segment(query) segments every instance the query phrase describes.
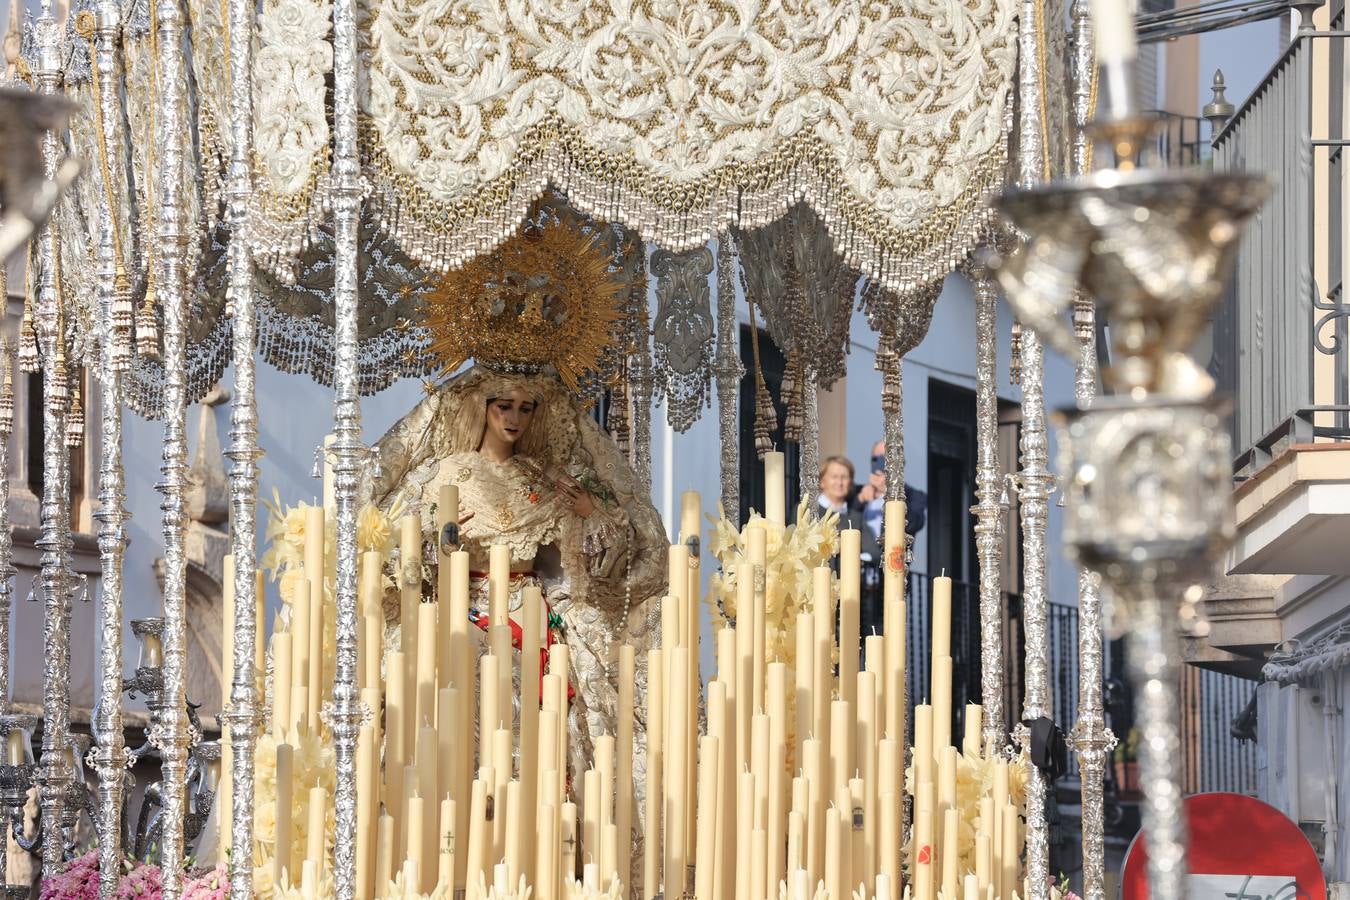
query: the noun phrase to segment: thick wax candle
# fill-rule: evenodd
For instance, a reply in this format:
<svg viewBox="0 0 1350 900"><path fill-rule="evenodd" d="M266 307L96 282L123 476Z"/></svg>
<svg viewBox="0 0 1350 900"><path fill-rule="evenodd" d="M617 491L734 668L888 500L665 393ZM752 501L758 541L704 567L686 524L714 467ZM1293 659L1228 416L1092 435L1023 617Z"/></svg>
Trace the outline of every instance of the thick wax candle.
<svg viewBox="0 0 1350 900"><path fill-rule="evenodd" d="M291 745L283 743L276 746L276 810L292 810L294 801L293 786L293 749ZM280 884L285 872L295 872L292 862L292 818L287 815L277 815L275 824L274 845L274 884Z"/></svg>
<svg viewBox="0 0 1350 900"><path fill-rule="evenodd" d="M840 621L839 632L839 692L840 698L856 704L856 678L861 647L859 629L861 577L860 532L852 528L840 531L839 572Z"/></svg>
<svg viewBox="0 0 1350 900"><path fill-rule="evenodd" d="M768 521L781 525L786 525L786 493L785 458L783 452L771 451L764 454L765 496L765 517Z"/></svg>

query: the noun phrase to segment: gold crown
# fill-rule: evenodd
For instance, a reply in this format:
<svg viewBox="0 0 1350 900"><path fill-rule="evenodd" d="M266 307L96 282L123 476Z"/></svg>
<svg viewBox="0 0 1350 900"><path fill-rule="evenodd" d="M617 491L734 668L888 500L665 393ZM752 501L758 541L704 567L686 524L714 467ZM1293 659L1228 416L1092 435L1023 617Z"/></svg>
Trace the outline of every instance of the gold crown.
<svg viewBox="0 0 1350 900"><path fill-rule="evenodd" d="M470 359L489 370L514 374L536 374L551 368L572 392L583 393L609 377L630 286L620 266L621 247L602 226L543 205L526 220L519 233L492 251L447 274L423 296L430 339L428 350L444 375L454 371Z"/></svg>

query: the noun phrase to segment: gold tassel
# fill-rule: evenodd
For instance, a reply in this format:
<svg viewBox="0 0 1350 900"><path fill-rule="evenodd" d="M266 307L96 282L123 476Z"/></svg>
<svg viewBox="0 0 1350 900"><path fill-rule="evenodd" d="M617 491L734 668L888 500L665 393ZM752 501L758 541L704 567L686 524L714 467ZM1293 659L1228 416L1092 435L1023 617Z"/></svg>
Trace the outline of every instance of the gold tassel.
<svg viewBox="0 0 1350 900"><path fill-rule="evenodd" d="M136 336L137 352L140 356L150 358L157 356L159 351L159 336L155 313L155 291L153 279L147 281L146 293L139 312L136 323Z"/></svg>
<svg viewBox="0 0 1350 900"><path fill-rule="evenodd" d="M894 351L892 340L888 337L884 337L879 345L875 361L875 367L883 376L881 404L884 415L888 418L898 415L902 406L901 390L900 355Z"/></svg>
<svg viewBox="0 0 1350 900"><path fill-rule="evenodd" d="M754 435L757 456L762 460L766 453L774 449L772 434L778 428L777 413L765 382L760 356L759 335L756 320L754 302L749 303L752 351L755 382L755 414Z"/></svg>
<svg viewBox="0 0 1350 900"><path fill-rule="evenodd" d="M26 301L20 329L18 356L18 364L21 371L28 374L34 374L39 371L40 365L36 333L34 325L30 303Z"/></svg>
<svg viewBox="0 0 1350 900"><path fill-rule="evenodd" d="M77 380L74 389L66 423L65 446L69 448L76 448L82 445L84 433L84 414L82 406L80 385Z"/></svg>
<svg viewBox="0 0 1350 900"><path fill-rule="evenodd" d="M113 301L111 309L111 360L113 368L118 371L123 371L129 366L132 349L135 310L131 298L130 282L124 269L119 265L115 276Z"/></svg>
<svg viewBox="0 0 1350 900"><path fill-rule="evenodd" d="M0 344L0 365L4 369L3 385L0 389L0 437L6 438L13 432L14 413L13 374L11 363L11 348L7 340Z"/></svg>
<svg viewBox="0 0 1350 900"><path fill-rule="evenodd" d="M1092 338L1095 330L1095 307L1091 297L1084 292L1079 292L1075 297L1072 306L1072 321L1076 337L1081 342L1086 342Z"/></svg>
<svg viewBox="0 0 1350 900"><path fill-rule="evenodd" d="M55 362L46 379L45 388L47 402L54 408L58 409L65 405L69 398L68 387L68 377L64 347L62 342L58 344Z"/></svg>
<svg viewBox="0 0 1350 900"><path fill-rule="evenodd" d="M784 426L784 442L801 443L804 420L804 386L805 372L800 353L795 349L789 352L788 362L782 385L782 396L786 403L786 416Z"/></svg>

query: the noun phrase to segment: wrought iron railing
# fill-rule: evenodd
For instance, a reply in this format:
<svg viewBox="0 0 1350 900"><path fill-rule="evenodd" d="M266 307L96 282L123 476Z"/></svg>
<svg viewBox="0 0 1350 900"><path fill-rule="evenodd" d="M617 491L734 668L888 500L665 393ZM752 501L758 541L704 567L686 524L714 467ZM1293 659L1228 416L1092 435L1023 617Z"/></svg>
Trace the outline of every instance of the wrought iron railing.
<svg viewBox="0 0 1350 900"><path fill-rule="evenodd" d="M1235 403L1232 425L1238 478L1249 475L1293 442L1350 437L1350 364L1347 325L1350 309L1340 289L1347 263L1345 216L1350 187L1340 151L1347 141L1344 111L1345 41L1350 32L1303 30L1298 32L1259 85L1214 138L1213 161L1215 169L1266 173L1273 183L1273 193L1245 230L1233 281L1215 320L1211 371ZM1341 28L1339 12L1332 27Z"/></svg>
<svg viewBox="0 0 1350 900"><path fill-rule="evenodd" d="M979 612L978 585L954 581L952 601L953 713L952 734L958 743L964 732L965 703L981 703ZM923 573L911 572L909 576L907 612L907 695L910 706L930 700L932 577ZM1005 660L1020 659L1022 652L1020 621L1020 596L1005 593L1004 600L1009 624L1005 630ZM1005 709L1017 710L1020 704L1020 689L1013 689L1013 674L1021 669L1010 667L1010 689L1005 697Z"/></svg>
<svg viewBox="0 0 1350 900"><path fill-rule="evenodd" d="M1188 667L1182 683L1184 780L1187 793L1221 790L1248 793L1255 790L1257 751L1254 743L1236 738L1234 728L1250 701L1255 683L1231 675ZM981 703L978 585L954 582L952 602L953 710L952 734L958 743L963 732L965 703ZM1050 603L1047 619L1049 637L1052 717L1067 734L1076 720L1079 695L1078 666L1079 615L1076 606ZM907 613L908 697L910 705L927 701L931 670L931 576L910 572ZM1004 594L1007 623L1004 642L1009 684L1005 698L1010 719L1017 719L1022 694L1020 661L1024 650L1021 628L1021 596ZM1108 778L1112 795L1128 800L1138 794L1137 772L1131 764L1128 722L1111 722L1123 744ZM1070 753L1067 777L1078 777L1077 761ZM1128 701L1107 705L1129 708Z"/></svg>
<svg viewBox="0 0 1350 900"><path fill-rule="evenodd" d="M1203 117L1184 115L1162 110L1151 110L1148 114L1158 118L1159 124L1155 147L1155 151L1158 162L1169 167L1188 167L1202 164L1210 158L1211 144L1209 139L1210 125Z"/></svg>

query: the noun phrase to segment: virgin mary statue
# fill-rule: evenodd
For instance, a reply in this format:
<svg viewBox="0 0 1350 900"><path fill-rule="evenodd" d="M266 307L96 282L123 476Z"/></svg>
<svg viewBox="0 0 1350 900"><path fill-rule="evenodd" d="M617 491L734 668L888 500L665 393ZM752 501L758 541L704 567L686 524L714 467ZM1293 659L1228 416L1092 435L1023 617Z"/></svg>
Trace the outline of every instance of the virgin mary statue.
<svg viewBox="0 0 1350 900"><path fill-rule="evenodd" d="M432 350L454 375L428 391L428 396L377 443L381 471L372 484L372 501L385 510L398 502L421 512L424 534L434 533L434 507L442 485L456 485L460 499L460 541L470 558L472 616L486 627L488 554L494 544L511 549L510 618L519 627L523 586L538 585L545 595L549 644L566 643L571 659L569 735L574 775L590 764L592 735L615 734L619 645L634 644L638 659L638 710L645 691L645 652L657 633L660 597L665 593L667 536L647 493L617 445L593 419L580 397L579 385L594 378L614 340L628 286L603 231L550 217L530 223L522 235L451 275L427 298ZM635 725L635 744L646 746L642 718ZM635 772L644 769L645 752L635 753Z"/></svg>

